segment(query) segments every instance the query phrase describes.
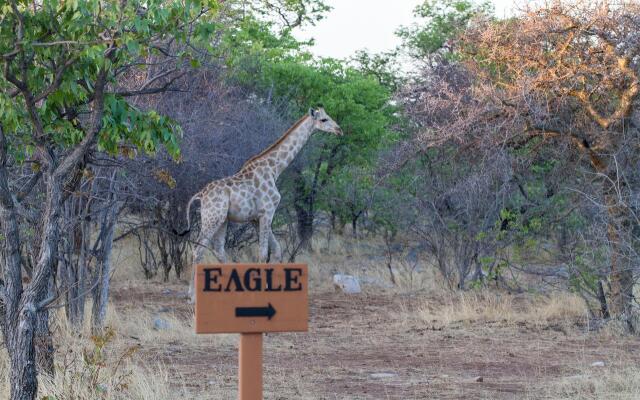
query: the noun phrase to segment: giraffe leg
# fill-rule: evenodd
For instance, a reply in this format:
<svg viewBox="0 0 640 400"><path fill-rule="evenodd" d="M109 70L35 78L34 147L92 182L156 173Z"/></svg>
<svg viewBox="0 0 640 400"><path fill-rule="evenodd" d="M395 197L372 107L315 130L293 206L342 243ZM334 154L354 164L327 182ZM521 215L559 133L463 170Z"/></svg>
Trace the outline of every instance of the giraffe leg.
<svg viewBox="0 0 640 400"><path fill-rule="evenodd" d="M197 240L196 247L194 251L192 274L192 277L189 284L189 292L188 292L191 305L195 302L195 291L194 287L195 283L195 278L196 266L202 261L204 253L208 246L211 241L212 236L214 231L207 225L206 230L204 226L200 233Z"/></svg>
<svg viewBox="0 0 640 400"><path fill-rule="evenodd" d="M282 261L282 252L281 247L271 229L270 230L269 243L269 247L272 252L275 261L281 263Z"/></svg>
<svg viewBox="0 0 640 400"><path fill-rule="evenodd" d="M217 230L213 236L212 243L213 252L216 257L220 263L226 263L227 259L225 249L225 244L227 228L227 221L225 220L220 226Z"/></svg>
<svg viewBox="0 0 640 400"><path fill-rule="evenodd" d="M207 248L209 241L209 237L207 237L201 232L196 241L196 247L194 251L193 258L193 265L200 263L203 259L204 253Z"/></svg>
<svg viewBox="0 0 640 400"><path fill-rule="evenodd" d="M266 262L270 262L272 253L270 252L274 251L278 252L279 255L280 253L280 247L276 240L274 244L278 247L274 247L273 244L271 237L272 233L268 239L267 257L263 260ZM252 222L260 241L260 228L261 224L260 224L259 220L254 220ZM259 253L259 261L262 262L261 253Z"/></svg>
<svg viewBox="0 0 640 400"><path fill-rule="evenodd" d="M261 216L259 222L259 263L267 262L268 256L269 245L269 241L271 233L271 216Z"/></svg>
<svg viewBox="0 0 640 400"><path fill-rule="evenodd" d="M194 287L195 281L195 266L202 261L204 252L207 248L213 244L214 247L213 252L219 262L226 262L226 257L224 253L224 233L226 233L226 221L223 216L207 221L210 223L203 224L201 231L196 244L196 248L194 254L192 273L192 279L190 280L189 291L189 296L191 303L195 303L195 291ZM219 251L216 247L217 243L214 242L219 231L223 231L222 252Z"/></svg>

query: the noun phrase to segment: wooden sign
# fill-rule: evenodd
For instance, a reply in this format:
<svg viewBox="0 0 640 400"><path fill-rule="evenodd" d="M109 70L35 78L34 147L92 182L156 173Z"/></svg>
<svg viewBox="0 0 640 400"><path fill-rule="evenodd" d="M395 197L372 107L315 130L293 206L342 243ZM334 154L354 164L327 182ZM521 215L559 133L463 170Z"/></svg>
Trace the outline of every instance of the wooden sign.
<svg viewBox="0 0 640 400"><path fill-rule="evenodd" d="M308 269L306 264L212 264L212 265L196 265L195 292L195 317L196 333L250 333L308 331Z"/></svg>

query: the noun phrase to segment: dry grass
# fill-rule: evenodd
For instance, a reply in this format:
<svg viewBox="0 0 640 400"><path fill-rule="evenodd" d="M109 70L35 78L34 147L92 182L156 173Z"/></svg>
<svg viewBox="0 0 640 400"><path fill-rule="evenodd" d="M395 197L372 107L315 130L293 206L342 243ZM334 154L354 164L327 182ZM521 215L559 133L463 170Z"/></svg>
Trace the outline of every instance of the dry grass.
<svg viewBox="0 0 640 400"><path fill-rule="evenodd" d="M40 396L44 397L48 396L57 400L94 400L98 399L111 400L147 400L170 399L183 394L180 390L175 389L166 372L161 365L151 368L147 368L132 362L127 362L120 366L118 371L108 367L102 371L99 377L94 377L95 372L81 362L75 361L63 370L58 367L54 378L46 377L40 377L39 388Z"/></svg>
<svg viewBox="0 0 640 400"><path fill-rule="evenodd" d="M210 347L231 346L236 342L235 335L215 335L199 336L194 333L192 320L180 318L171 312L153 313L146 309L133 309L118 313L112 303L108 310L107 321L108 331L113 333L112 337L92 337L89 324L91 304L86 305L85 325L79 330L69 325L62 309L55 310L52 316L52 328L56 348L55 359L55 377L39 375L39 397L50 396L56 400L154 400L183 398L188 399L210 398L190 391L178 383L182 381L176 370L169 368L160 360L143 362L138 352L142 347L163 347L173 344L187 345L196 343ZM3 349L0 353L0 399L8 399L10 390L9 379L10 368L7 352ZM158 316L168 324L169 328L161 330L154 329L154 320ZM227 398L221 392L219 398Z"/></svg>
<svg viewBox="0 0 640 400"><path fill-rule="evenodd" d="M125 339L129 333L143 334L144 340L152 342L159 334L148 326L138 323L138 329L132 330L132 319L141 317L139 313L128 315L118 315L113 306L109 308L107 333L103 336L91 337L88 323L91 304L86 306L85 326L79 330L68 325L63 310L59 309L52 314L52 329L56 346L55 361L55 373L53 377L42 374L39 377L39 397L60 400L147 400L170 399L183 394L184 390L176 389L175 380L170 380L165 366L161 362L141 364L137 356L138 346ZM3 350L0 354L0 398L9 398L9 362L7 353ZM181 332L186 331L182 323L170 318L176 327L182 327Z"/></svg>
<svg viewBox="0 0 640 400"><path fill-rule="evenodd" d="M610 367L594 367L586 369L575 375L560 378L540 387L530 389L527 398L534 399L581 400L636 400L640 398L640 369L636 366L619 365Z"/></svg>
<svg viewBox="0 0 640 400"><path fill-rule="evenodd" d="M536 325L543 325L555 322L575 324L576 320L587 320L588 312L584 300L577 296L564 292L555 292L545 296L516 296L491 292L484 290L445 295L444 305L435 305L431 302L426 302L420 307L418 316L424 321L444 326L460 323L489 322L500 322L508 324L525 323Z"/></svg>
<svg viewBox="0 0 640 400"><path fill-rule="evenodd" d="M332 239L329 243L323 238L315 242L315 254L302 254L298 261L310 264L312 322L310 333L269 335L265 340L265 394L267 399L349 399L417 399L432 398L467 399L640 399L640 371L627 356L603 358L610 350L624 355L623 345L628 339L574 330L558 330L554 327L585 322L587 313L583 300L568 293L510 295L488 291L473 291L461 294L448 291L435 269L422 261L414 265L403 258L393 262L396 285L391 285L390 275L381 252L382 244L350 238ZM104 348L105 363L98 372L82 355L96 349L87 325L80 331L66 325L61 309L55 317L56 378L41 377L40 396L51 395L57 400L110 400L235 399L237 335L194 335L192 309L180 295L187 290L186 281L165 283L144 280L134 243L119 243L114 256L117 263L107 322L116 334ZM364 293L358 296L347 296L334 292L332 275L336 273L352 274L362 280ZM0 399L8 398L8 365L5 353L0 353ZM373 372L396 372L397 377L379 380L370 378ZM170 329L154 330L154 318L162 318ZM606 367L588 367L594 359L606 361ZM486 387L472 381L476 375L485 375Z"/></svg>
<svg viewBox="0 0 640 400"><path fill-rule="evenodd" d="M39 398L62 400L152 400L176 398L182 392L175 389L175 381L171 382L162 364L144 366L135 361L133 348L125 349L106 348L104 352L106 357L104 364L88 362L86 357L95 351L95 346L85 340L79 339L73 344L57 344L54 378L40 373L39 380ZM7 353L3 350L0 354L0 398L8 399L10 390L9 381L10 366Z"/></svg>

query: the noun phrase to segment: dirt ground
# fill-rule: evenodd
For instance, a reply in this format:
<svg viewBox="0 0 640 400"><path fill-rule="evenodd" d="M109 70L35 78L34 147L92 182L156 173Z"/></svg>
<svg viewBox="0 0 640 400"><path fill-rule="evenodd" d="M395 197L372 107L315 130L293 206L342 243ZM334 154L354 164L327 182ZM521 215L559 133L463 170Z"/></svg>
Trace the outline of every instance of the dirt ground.
<svg viewBox="0 0 640 400"><path fill-rule="evenodd" d="M640 365L640 348L637 338L591 332L585 319L538 322L496 320L478 322L462 321L441 325L415 316L426 303L436 308L444 301L425 292L401 293L369 290L362 294L349 296L329 290L310 293L310 328L308 333L269 334L265 337L264 368L265 399L556 399L606 398L640 399L629 385L638 383L637 375L630 384L625 376L629 367ZM182 394L182 399L236 399L237 335L193 335L193 310L184 297L185 285L150 284L136 285L134 295L131 287L124 285L114 288L112 298L118 314L140 316L140 324L149 324L148 317L170 315L187 337L155 335L151 341L131 334L124 339L131 344L140 346L139 357L143 363L163 365L173 389ZM604 366L591 366L595 362L604 362Z"/></svg>

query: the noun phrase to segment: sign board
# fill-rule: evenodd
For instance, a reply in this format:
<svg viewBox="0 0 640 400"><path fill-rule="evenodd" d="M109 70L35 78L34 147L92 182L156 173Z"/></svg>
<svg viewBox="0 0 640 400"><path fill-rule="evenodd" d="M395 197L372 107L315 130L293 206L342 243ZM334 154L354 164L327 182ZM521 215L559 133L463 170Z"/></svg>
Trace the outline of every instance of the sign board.
<svg viewBox="0 0 640 400"><path fill-rule="evenodd" d="M196 265L195 292L195 317L196 333L250 333L304 331L308 331L308 267L304 264L210 264L212 265Z"/></svg>

